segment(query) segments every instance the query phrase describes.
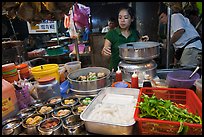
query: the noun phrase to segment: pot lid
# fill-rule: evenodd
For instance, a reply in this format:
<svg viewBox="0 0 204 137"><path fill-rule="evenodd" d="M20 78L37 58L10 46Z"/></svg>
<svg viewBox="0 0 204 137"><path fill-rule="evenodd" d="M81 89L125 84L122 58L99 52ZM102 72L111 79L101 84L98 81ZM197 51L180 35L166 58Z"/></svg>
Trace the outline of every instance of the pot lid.
<svg viewBox="0 0 204 137"><path fill-rule="evenodd" d="M22 69L28 67L28 64L24 63L20 64L15 67L18 69Z"/></svg>
<svg viewBox="0 0 204 137"><path fill-rule="evenodd" d="M51 81L55 80L55 77L50 76L46 76L44 77L43 77L37 80L38 82L42 84L43 83L51 82Z"/></svg>
<svg viewBox="0 0 204 137"><path fill-rule="evenodd" d="M148 42L132 42L123 44L118 47L121 48L129 48L127 49L131 48L138 49L150 48L155 47L160 45L160 43L151 41L146 41Z"/></svg>
<svg viewBox="0 0 204 137"><path fill-rule="evenodd" d="M128 71L129 72L140 71L144 71L148 70L155 69L157 66L156 62L154 60L150 60L152 61L149 61L141 63L133 63L135 64L131 63L127 63L124 61L120 61L118 66L122 68L122 70Z"/></svg>

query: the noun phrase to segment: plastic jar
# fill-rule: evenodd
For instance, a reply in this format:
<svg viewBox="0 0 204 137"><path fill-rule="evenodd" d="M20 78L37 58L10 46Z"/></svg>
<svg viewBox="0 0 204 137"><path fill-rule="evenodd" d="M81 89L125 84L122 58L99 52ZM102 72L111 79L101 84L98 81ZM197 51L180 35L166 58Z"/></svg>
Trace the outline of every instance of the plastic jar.
<svg viewBox="0 0 204 137"><path fill-rule="evenodd" d="M48 76L41 78L36 81L38 82L36 86L37 88L37 90L38 98L43 101L46 101L51 98L57 96L61 96L60 91L60 86L59 82L55 79L56 78L51 76Z"/></svg>

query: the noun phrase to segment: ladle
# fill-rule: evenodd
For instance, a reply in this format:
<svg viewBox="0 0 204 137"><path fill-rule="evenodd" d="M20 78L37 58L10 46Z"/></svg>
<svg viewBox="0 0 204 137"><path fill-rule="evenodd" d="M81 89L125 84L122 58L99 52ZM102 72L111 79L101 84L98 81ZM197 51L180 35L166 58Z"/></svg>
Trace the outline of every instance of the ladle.
<svg viewBox="0 0 204 137"><path fill-rule="evenodd" d="M189 77L190 80L194 74L198 71L199 67L198 65L196 68Z"/></svg>

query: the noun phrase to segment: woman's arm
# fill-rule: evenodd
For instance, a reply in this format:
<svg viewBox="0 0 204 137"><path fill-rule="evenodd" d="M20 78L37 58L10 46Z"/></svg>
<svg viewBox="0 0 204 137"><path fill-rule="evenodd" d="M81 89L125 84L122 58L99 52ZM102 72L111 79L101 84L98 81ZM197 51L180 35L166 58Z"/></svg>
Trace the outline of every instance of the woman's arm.
<svg viewBox="0 0 204 137"><path fill-rule="evenodd" d="M111 54L111 42L107 39L105 39L104 46L101 52L102 55L106 56L110 56Z"/></svg>

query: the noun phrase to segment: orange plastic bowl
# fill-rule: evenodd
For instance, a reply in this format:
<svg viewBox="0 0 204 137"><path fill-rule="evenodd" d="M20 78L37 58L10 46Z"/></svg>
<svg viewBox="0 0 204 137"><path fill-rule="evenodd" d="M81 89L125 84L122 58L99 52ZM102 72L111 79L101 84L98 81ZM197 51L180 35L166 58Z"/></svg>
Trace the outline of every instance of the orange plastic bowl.
<svg viewBox="0 0 204 137"><path fill-rule="evenodd" d="M123 88L131 88L131 84L127 82L119 81L118 82L114 82L112 85L112 87Z"/></svg>

